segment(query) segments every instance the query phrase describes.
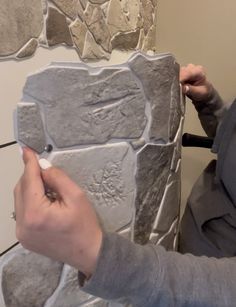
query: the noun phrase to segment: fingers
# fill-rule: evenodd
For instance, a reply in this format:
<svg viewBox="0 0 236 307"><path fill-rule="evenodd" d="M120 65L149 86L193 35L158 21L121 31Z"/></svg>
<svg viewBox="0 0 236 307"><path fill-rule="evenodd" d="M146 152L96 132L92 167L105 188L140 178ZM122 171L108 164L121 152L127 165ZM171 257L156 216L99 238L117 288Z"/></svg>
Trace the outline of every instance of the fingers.
<svg viewBox="0 0 236 307"><path fill-rule="evenodd" d="M188 85L184 85L183 88L183 92L187 97L196 101L201 100L202 100L203 97L208 96L208 91L206 87L205 86L201 86L195 87L197 86Z"/></svg>
<svg viewBox="0 0 236 307"><path fill-rule="evenodd" d="M66 201L77 196L81 191L80 189L75 182L68 177L63 171L57 168L54 167L50 167L42 171L42 176L43 180L47 187L48 187L58 194L64 201Z"/></svg>
<svg viewBox="0 0 236 307"><path fill-rule="evenodd" d="M34 197L40 198L44 196L44 187L41 176L41 172L36 154L31 150L28 148L24 148L23 151L23 158L25 166L24 173L22 177L21 182L22 198L26 200L28 199L32 199L32 201L36 198Z"/></svg>
<svg viewBox="0 0 236 307"><path fill-rule="evenodd" d="M204 81L205 79L206 81L206 75L203 67L199 65L196 65L190 64L185 67L182 67L180 71L180 82L184 84L184 83L193 84L199 83Z"/></svg>

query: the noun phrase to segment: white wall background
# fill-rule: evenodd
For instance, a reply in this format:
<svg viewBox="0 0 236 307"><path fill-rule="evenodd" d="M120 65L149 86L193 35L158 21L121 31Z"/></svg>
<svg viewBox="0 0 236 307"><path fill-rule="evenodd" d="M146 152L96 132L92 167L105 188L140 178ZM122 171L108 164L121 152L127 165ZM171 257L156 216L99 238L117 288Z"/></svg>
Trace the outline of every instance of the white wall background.
<svg viewBox="0 0 236 307"><path fill-rule="evenodd" d="M235 0L220 1L210 0L200 0L196 1L190 0L175 1L171 0L159 0L157 24L158 29L157 48L159 52L170 51L175 55L179 63L186 64L190 62L204 65L208 72L209 77L226 100L232 100L236 93L236 25L235 21L236 5ZM21 96L22 89L28 74L33 72L52 61L77 61L78 57L75 51L70 51L60 47L50 51L40 48L33 58L20 62L10 61L0 62L0 103L1 107L0 118L0 144L13 140L12 115L14 107ZM22 163L16 146L0 150L0 252L15 242L14 229L14 222L9 218L13 208L13 198L12 194L13 188L22 171ZM183 154L183 201L185 201L192 185L210 158L209 150L203 149L184 149ZM188 102L185 129L189 132L203 134L194 110ZM122 62L127 58L127 54L114 53L111 63Z"/></svg>
<svg viewBox="0 0 236 307"><path fill-rule="evenodd" d="M224 2L212 0L183 0L179 1L167 0L159 0L157 22L157 52L169 51L173 53L180 64L185 65L189 63L200 64L206 68L209 78L226 101L232 101L236 95L236 24L235 20L236 8L236 0L228 0ZM206 149L184 148L182 158L182 199L184 204L193 184L209 160L215 157ZM185 125L185 131L196 134L205 135L201 127L195 110L188 100Z"/></svg>

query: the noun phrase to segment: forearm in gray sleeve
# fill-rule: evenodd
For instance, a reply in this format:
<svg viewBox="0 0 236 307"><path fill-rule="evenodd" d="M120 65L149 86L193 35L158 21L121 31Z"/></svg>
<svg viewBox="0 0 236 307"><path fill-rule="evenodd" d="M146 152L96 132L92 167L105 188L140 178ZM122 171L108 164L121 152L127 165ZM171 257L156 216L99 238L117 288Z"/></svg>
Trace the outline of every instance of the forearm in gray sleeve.
<svg viewBox="0 0 236 307"><path fill-rule="evenodd" d="M123 238L116 234L105 234L97 265L96 271L93 275L90 280L83 285L82 290L110 301L111 300L124 298L131 302L133 306L152 307L164 307L171 306L178 307L183 306L194 307L208 307L212 306L216 307L233 306L236 299L236 258L220 259L182 255L175 252L166 252L163 247L150 245L142 246L133 243Z"/></svg>

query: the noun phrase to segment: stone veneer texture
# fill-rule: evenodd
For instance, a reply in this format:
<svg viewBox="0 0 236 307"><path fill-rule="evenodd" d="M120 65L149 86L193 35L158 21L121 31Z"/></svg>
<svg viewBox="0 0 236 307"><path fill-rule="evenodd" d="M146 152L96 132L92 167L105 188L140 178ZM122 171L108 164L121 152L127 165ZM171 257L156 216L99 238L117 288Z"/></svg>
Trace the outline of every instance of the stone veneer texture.
<svg viewBox="0 0 236 307"><path fill-rule="evenodd" d="M157 0L45 0L0 0L0 60L8 58L22 59L33 55L39 46L47 47L51 47L62 44L76 49L81 59L90 60L109 59L113 49L124 50L141 50L146 51L155 49L155 34L156 12Z"/></svg>
<svg viewBox="0 0 236 307"><path fill-rule="evenodd" d="M170 250L175 250L179 217L180 195L180 181L181 143L184 109L178 78L179 66L170 54L148 56L141 53L135 53L126 64L107 67L93 68L84 64L66 63L53 63L39 72L28 77L24 90L22 101L18 103L16 114L16 133L19 142L33 148L42 156L51 160L53 165L61 167L81 186L86 190L88 196L94 205L105 229L119 233L135 242L143 244L150 242L154 244L161 244ZM21 246L1 259L0 266L2 297L7 307L62 307L95 306L105 307L126 306L124 302L107 302L83 293L78 286L77 271L69 266L55 263L44 257L25 251ZM48 145L52 145L51 152L47 152Z"/></svg>

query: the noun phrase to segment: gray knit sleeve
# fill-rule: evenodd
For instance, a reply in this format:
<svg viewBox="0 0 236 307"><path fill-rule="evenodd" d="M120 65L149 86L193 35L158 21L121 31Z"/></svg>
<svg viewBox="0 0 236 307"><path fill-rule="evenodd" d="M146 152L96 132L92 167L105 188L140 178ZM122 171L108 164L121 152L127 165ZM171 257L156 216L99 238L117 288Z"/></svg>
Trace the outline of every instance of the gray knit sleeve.
<svg viewBox="0 0 236 307"><path fill-rule="evenodd" d="M233 306L236 299L236 258L223 259L219 259L203 257L196 257L188 254L182 255L175 252L166 252L163 247L150 245L142 246L135 244L116 234L104 234L103 243L95 272L89 281L85 281L81 289L89 293L103 298L107 300L122 299L128 300L133 306L148 307L186 306L191 307L208 307L212 306L216 307Z"/></svg>
<svg viewBox="0 0 236 307"><path fill-rule="evenodd" d="M227 107L226 103L224 103L222 99L218 93L214 88L212 93L208 99L203 101L192 101L198 113L199 118L202 126L204 130L209 137L215 137L216 132L218 125L220 122L224 114L227 109Z"/></svg>

